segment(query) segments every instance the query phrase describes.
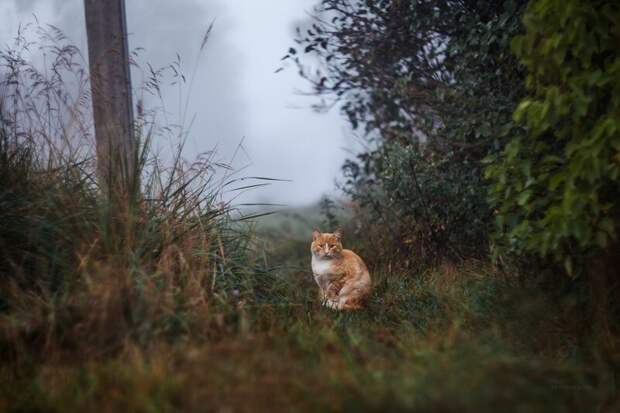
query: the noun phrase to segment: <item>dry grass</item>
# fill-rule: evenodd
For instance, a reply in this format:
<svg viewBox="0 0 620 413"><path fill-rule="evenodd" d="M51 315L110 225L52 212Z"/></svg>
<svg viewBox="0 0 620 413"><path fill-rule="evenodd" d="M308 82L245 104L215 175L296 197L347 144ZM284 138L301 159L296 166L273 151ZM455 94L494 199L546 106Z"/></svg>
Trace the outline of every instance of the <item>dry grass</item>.
<svg viewBox="0 0 620 413"><path fill-rule="evenodd" d="M47 359L21 368L16 376L3 371L5 392L0 395L0 402L12 409L48 411L282 411L444 411L448 412L511 411L586 411L609 395L599 385L597 373L562 348L568 344L554 339L544 350L537 347L537 337L553 335L547 329L557 312L542 294L531 288L530 299L544 301L548 312L534 311L525 301L506 303L514 295L513 285L477 262L454 268L454 283L441 282L444 270L415 274L375 273L378 285L368 310L357 313L337 313L321 309L310 286L302 279L288 279L285 272L270 283L270 298L250 299L244 305L203 307L205 321L180 340L168 340L170 333L153 338L144 346L130 338L120 351L102 357L77 351L81 358ZM565 339L571 336L564 331L556 333Z"/></svg>
<svg viewBox="0 0 620 413"><path fill-rule="evenodd" d="M127 346L136 345L146 348L155 340L174 341L188 336L205 337L212 333L211 306L235 307L235 303L252 292L256 262L253 255L252 239L242 222L233 222L233 207L221 198L226 185L236 181L229 167L219 162L214 152L202 154L190 162L183 157L184 126L157 126L155 113L142 110L136 124L138 139L134 176L140 178L122 198L107 195L111 188L101 188L94 167L88 86L81 55L56 28L29 28L39 35L36 46L28 41L27 27L17 35L14 47L1 52L0 105L0 300L0 346L4 351L3 358L19 365L43 358L52 361L78 358L86 360L122 353ZM165 134L178 143L177 151L166 163L151 148L152 140ZM40 69L34 63L33 48L46 58L47 65ZM147 89L158 89L161 75L154 71Z"/></svg>

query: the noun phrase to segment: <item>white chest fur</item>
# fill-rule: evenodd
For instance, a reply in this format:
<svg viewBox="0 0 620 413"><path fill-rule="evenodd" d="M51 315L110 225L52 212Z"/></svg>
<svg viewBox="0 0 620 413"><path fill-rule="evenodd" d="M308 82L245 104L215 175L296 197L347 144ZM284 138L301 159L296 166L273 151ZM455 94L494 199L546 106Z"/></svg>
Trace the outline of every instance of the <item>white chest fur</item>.
<svg viewBox="0 0 620 413"><path fill-rule="evenodd" d="M326 260L320 259L312 255L311 267L313 272L315 276L329 275L331 272L332 263L331 260Z"/></svg>

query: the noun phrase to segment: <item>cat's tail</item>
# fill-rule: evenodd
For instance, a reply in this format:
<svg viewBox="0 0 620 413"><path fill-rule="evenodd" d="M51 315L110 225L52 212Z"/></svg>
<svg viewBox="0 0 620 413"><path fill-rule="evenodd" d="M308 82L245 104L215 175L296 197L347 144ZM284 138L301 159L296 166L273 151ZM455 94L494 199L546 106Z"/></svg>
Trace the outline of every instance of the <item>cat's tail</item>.
<svg viewBox="0 0 620 413"><path fill-rule="evenodd" d="M340 310L347 311L360 310L366 307L367 301L365 296L354 296L350 297L343 301L341 300L338 304L337 309Z"/></svg>

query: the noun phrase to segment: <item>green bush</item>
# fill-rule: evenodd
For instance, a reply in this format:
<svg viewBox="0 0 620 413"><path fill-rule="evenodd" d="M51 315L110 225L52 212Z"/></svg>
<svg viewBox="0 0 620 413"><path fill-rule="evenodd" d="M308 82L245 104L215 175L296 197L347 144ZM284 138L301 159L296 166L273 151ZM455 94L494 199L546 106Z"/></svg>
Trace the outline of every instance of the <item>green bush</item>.
<svg viewBox="0 0 620 413"><path fill-rule="evenodd" d="M536 254L562 263L569 274L575 274L575 263L582 263L585 256L613 253L617 248L618 227L620 223L620 79L620 4L615 1L571 1L537 0L531 2L524 17L526 33L513 39L513 48L528 72L526 84L529 96L523 99L514 113L515 121L523 126L525 133L515 135L498 157L490 157L486 174L492 181L490 197L497 210L497 245L501 251Z"/></svg>
<svg viewBox="0 0 620 413"><path fill-rule="evenodd" d="M306 30L298 32L297 41L303 51L320 60L320 66L306 65L296 48L291 49L286 57L296 61L302 75L312 83L315 92L327 105L338 104L354 128L363 130L370 141L369 149L344 165L346 179L343 188L361 207L357 227L362 234L384 235L383 239L388 242L387 253L411 262L447 256L451 258L486 252L488 230L492 221L491 211L486 201L487 187L483 180L482 158L500 150L515 127L511 118L515 105L524 94L522 70L510 52L510 41L521 29L520 17L527 2L520 0L464 2L383 0L378 2L338 0L322 0L317 7L315 23Z"/></svg>
<svg viewBox="0 0 620 413"><path fill-rule="evenodd" d="M389 142L382 145L380 149L364 154L358 158L364 165L362 170L359 164L349 161L344 165L345 179L344 191L356 202L367 215L357 215L364 232L371 226L373 240L365 244L384 245L379 251L374 245L369 252L373 258L404 258L403 264L419 265L420 260L431 260L442 257L471 257L484 254L490 216L482 189L483 184L476 168L466 160L458 164L456 154L440 154L428 145L405 145L398 142ZM370 176L365 174L364 170L373 172ZM417 259L408 262L409 257ZM379 252L378 256L371 251Z"/></svg>

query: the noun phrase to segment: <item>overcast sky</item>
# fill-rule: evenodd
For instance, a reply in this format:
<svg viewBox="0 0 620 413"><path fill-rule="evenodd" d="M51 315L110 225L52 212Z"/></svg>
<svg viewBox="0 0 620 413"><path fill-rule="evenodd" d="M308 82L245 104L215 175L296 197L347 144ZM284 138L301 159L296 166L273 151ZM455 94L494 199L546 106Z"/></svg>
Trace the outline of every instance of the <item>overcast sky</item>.
<svg viewBox="0 0 620 413"><path fill-rule="evenodd" d="M253 175L290 179L292 183L280 183L246 194L240 202L270 202L301 205L315 201L324 193L333 191L343 160L348 156L347 149L352 143L348 126L336 110L326 114L314 114L309 107L316 99L297 95L294 90L308 90L308 85L299 77L294 67L275 74L281 58L292 44L295 23L305 20L316 0L126 0L131 50L142 46L139 62L162 66L174 61L177 52L181 57L185 73L189 78L196 67L197 74L191 89L188 119L195 115L186 152L189 156L218 147L220 158L228 159L242 140L247 153L236 156L236 167L247 166L242 175ZM85 51L86 41L82 0L0 0L0 42L4 48L16 33L19 23L33 21L33 14L44 24L55 24L77 45ZM172 122L179 119L179 94L176 88L165 89L165 105ZM205 52L198 60L197 55L204 31L214 18L215 26ZM141 75L134 71L132 80L135 87L141 83Z"/></svg>

